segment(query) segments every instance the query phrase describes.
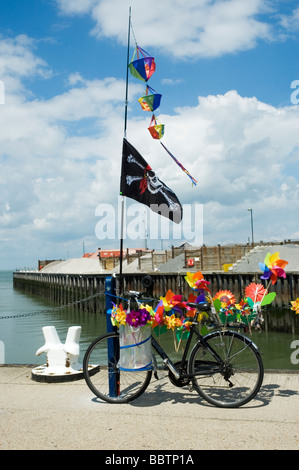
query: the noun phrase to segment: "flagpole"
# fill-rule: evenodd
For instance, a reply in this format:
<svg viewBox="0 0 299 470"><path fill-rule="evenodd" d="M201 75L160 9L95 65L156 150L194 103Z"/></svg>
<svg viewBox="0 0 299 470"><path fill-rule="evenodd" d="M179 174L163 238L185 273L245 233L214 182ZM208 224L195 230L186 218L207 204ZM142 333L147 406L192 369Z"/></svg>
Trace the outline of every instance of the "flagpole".
<svg viewBox="0 0 299 470"><path fill-rule="evenodd" d="M127 134L127 119L128 99L128 87L129 67L129 59L130 43L130 39L131 19L131 7L129 7L129 17L128 36L127 55L127 61L126 80L126 87L125 106L125 112L124 131L124 138L126 138Z"/></svg>
<svg viewBox="0 0 299 470"><path fill-rule="evenodd" d="M126 80L125 108L124 131L124 138L128 137L127 136L127 122L128 100L128 92L129 70L129 62L130 40L131 18L131 7L129 7L129 17L128 34L127 57ZM123 263L123 249L124 215L124 197L122 194L121 199L121 225L120 248L120 259L119 282L119 291L122 295L123 283L122 273Z"/></svg>

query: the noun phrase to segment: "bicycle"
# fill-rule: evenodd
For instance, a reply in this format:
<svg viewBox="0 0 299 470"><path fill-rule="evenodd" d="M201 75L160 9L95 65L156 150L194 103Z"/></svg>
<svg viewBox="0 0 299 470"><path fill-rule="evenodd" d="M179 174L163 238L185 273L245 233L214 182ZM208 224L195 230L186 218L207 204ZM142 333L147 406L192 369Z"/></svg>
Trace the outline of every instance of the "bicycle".
<svg viewBox="0 0 299 470"><path fill-rule="evenodd" d="M179 387L189 386L189 392L194 390L209 403L218 407L233 408L239 407L251 401L258 393L262 384L264 372L263 363L258 349L251 339L236 331L224 328L219 323L215 310L208 302L200 303L193 303L187 302L188 307L194 308L199 312L208 312L210 322L216 330L202 336L198 328L197 316L191 319L190 330L180 363L173 363L169 356L152 335L151 344L154 351L162 360L162 368L168 370L170 382ZM154 353L151 370L124 371L119 368L120 341L118 331L113 331L97 338L91 343L86 352L83 361L83 370L86 383L92 392L99 398L110 403L127 403L137 398L146 391L153 375L158 378L157 371L161 368L157 363ZM131 300L139 303L140 294L131 291L129 305ZM196 341L189 354L194 336Z"/></svg>

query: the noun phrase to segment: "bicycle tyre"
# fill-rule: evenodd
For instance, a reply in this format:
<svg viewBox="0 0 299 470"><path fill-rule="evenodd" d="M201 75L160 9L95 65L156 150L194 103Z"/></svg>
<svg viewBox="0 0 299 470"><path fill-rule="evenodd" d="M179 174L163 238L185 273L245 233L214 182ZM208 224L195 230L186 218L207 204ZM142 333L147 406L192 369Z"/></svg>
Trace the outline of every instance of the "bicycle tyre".
<svg viewBox="0 0 299 470"><path fill-rule="evenodd" d="M203 337L209 346L218 354L222 361L221 363L215 360L210 351L199 342L194 347L191 352L188 366L190 374L197 374L192 380L194 388L200 396L210 403L218 407L229 408L237 408L247 403L255 397L260 389L263 381L264 371L262 360L259 351L253 342L248 338L234 331L225 330L211 333ZM199 375L201 370L203 375Z"/></svg>
<svg viewBox="0 0 299 470"><path fill-rule="evenodd" d="M119 353L119 334L117 331L103 335L92 342L85 353L83 361L83 370L85 381L92 392L99 398L110 403L127 403L139 397L146 389L150 382L152 374L152 370L138 371L123 371L118 369Z"/></svg>

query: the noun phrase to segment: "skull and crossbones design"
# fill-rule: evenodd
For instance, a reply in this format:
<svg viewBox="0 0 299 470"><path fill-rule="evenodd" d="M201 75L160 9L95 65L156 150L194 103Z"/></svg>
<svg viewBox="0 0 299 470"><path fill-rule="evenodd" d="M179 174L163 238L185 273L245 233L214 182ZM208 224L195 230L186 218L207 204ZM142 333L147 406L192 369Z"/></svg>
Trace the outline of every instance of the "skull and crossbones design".
<svg viewBox="0 0 299 470"><path fill-rule="evenodd" d="M126 182L129 186L136 181L140 181L140 187L141 191L140 194L147 190L152 194L160 193L165 199L170 209L174 214L181 211L181 206L176 202L172 200L166 192L165 189L169 192L173 194L174 198L176 199L175 193L163 183L159 179L149 165L145 168L134 156L130 154L127 158L128 163L132 164L136 164L144 170L144 176L136 176L126 175Z"/></svg>

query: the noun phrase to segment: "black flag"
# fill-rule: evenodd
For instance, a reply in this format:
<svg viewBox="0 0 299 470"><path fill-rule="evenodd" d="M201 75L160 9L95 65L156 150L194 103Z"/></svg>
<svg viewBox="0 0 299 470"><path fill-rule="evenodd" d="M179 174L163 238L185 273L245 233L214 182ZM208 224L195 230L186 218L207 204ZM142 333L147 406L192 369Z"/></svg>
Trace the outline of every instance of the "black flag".
<svg viewBox="0 0 299 470"><path fill-rule="evenodd" d="M175 193L162 182L144 159L134 147L124 138L123 143L122 165L121 178L120 193L150 207L150 209L171 220L176 223L180 223L182 219L182 207Z"/></svg>

